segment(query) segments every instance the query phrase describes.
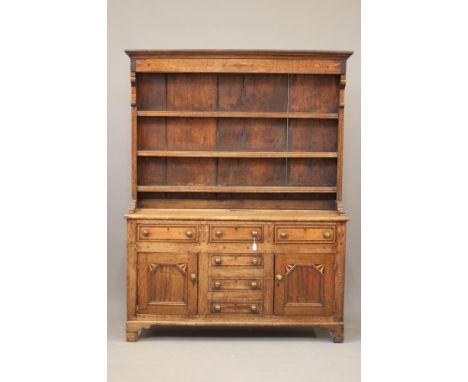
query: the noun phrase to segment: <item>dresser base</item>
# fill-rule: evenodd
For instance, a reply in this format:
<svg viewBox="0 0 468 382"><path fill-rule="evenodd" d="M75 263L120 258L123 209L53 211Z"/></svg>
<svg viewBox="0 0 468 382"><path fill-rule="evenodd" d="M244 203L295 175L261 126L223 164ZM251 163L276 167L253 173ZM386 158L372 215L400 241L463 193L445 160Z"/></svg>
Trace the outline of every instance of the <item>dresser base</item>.
<svg viewBox="0 0 468 382"><path fill-rule="evenodd" d="M246 210L216 210L210 209L188 210L142 210L128 215L127 300L127 341L137 341L140 329L147 329L154 325L253 327L319 327L329 330L334 342L343 342L343 315L346 223L347 217L334 211Z"/></svg>

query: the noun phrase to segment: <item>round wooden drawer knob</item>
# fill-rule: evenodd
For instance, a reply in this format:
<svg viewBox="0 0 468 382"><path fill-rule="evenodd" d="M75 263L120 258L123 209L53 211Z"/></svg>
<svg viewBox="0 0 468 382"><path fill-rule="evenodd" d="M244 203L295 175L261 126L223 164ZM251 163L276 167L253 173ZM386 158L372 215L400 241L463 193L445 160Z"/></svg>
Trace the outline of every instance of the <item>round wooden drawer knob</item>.
<svg viewBox="0 0 468 382"><path fill-rule="evenodd" d="M258 232L256 231L252 231L252 237L256 238L258 236Z"/></svg>
<svg viewBox="0 0 468 382"><path fill-rule="evenodd" d="M217 280L214 284L214 288L216 289L220 289L221 287L221 283L218 281Z"/></svg>
<svg viewBox="0 0 468 382"><path fill-rule="evenodd" d="M251 288L253 289L257 289L258 287L258 286L257 282L253 281L251 283Z"/></svg>
<svg viewBox="0 0 468 382"><path fill-rule="evenodd" d="M285 232L280 232L280 234L279 234L281 239L285 239L287 237L287 233Z"/></svg>
<svg viewBox="0 0 468 382"><path fill-rule="evenodd" d="M323 233L323 237L326 239L330 239L331 237L331 233L330 231L326 231Z"/></svg>
<svg viewBox="0 0 468 382"><path fill-rule="evenodd" d="M143 238L144 237L148 237L149 235L149 231L145 229L142 231Z"/></svg>
<svg viewBox="0 0 468 382"><path fill-rule="evenodd" d="M193 236L193 231L189 230L187 232L186 230L186 235L188 238L192 238Z"/></svg>
<svg viewBox="0 0 468 382"><path fill-rule="evenodd" d="M222 237L223 232L220 230L216 230L215 232L215 236L219 238L220 237Z"/></svg>
<svg viewBox="0 0 468 382"><path fill-rule="evenodd" d="M215 259L215 263L216 265L220 265L222 263L222 259L220 257L216 257Z"/></svg>
<svg viewBox="0 0 468 382"><path fill-rule="evenodd" d="M217 305L214 305L214 309L216 312L220 312L221 310L221 306L219 304L215 304Z"/></svg>
<svg viewBox="0 0 468 382"><path fill-rule="evenodd" d="M255 305L251 305L250 309L252 313L253 311L253 313L257 312L257 306Z"/></svg>
<svg viewBox="0 0 468 382"><path fill-rule="evenodd" d="M252 265L258 265L259 263L259 262L258 258L252 258L251 261Z"/></svg>

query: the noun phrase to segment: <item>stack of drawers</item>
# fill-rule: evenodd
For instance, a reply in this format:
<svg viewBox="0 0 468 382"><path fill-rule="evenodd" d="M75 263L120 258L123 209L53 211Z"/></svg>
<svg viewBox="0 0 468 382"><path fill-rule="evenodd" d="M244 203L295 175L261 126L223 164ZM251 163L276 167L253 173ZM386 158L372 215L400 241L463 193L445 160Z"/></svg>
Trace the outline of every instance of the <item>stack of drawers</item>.
<svg viewBox="0 0 468 382"><path fill-rule="evenodd" d="M236 249L236 243L247 243L250 250L243 253L208 253L208 314L241 314L262 315L264 310L265 292L265 255L256 251L254 247L264 242L264 226L260 224L254 225L216 225L210 225L209 234L209 242L219 244L227 242L232 249Z"/></svg>

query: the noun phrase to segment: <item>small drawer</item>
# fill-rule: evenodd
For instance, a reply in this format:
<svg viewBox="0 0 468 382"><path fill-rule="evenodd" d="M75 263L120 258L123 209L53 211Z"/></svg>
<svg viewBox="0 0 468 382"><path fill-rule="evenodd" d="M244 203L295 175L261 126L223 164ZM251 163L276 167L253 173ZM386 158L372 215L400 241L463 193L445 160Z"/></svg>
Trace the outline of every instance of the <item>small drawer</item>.
<svg viewBox="0 0 468 382"><path fill-rule="evenodd" d="M335 226L302 225L300 226L290 226L283 225L279 226L275 226L275 243L332 243L335 241Z"/></svg>
<svg viewBox="0 0 468 382"><path fill-rule="evenodd" d="M263 310L263 302L224 302L210 301L210 314L246 314L255 315L262 314Z"/></svg>
<svg viewBox="0 0 468 382"><path fill-rule="evenodd" d="M139 225L138 230L138 240L143 241L152 241L175 242L198 242L199 240L198 225Z"/></svg>
<svg viewBox="0 0 468 382"><path fill-rule="evenodd" d="M263 280L259 278L240 279L236 278L212 278L210 281L210 290L215 291L248 291L250 290L259 291L263 290Z"/></svg>
<svg viewBox="0 0 468 382"><path fill-rule="evenodd" d="M263 242L264 230L262 225L210 225L210 236L209 238L210 242L253 242L254 238L258 242Z"/></svg>
<svg viewBox="0 0 468 382"><path fill-rule="evenodd" d="M214 254L210 256L210 265L213 267L244 267L263 268L263 255L259 254L232 254L228 255Z"/></svg>

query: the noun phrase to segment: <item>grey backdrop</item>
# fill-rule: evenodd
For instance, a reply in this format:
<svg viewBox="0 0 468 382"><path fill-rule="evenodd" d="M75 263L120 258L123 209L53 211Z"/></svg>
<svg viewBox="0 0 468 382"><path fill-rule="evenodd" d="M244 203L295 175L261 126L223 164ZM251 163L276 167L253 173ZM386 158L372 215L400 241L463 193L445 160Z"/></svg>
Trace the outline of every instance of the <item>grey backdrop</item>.
<svg viewBox="0 0 468 382"><path fill-rule="evenodd" d="M130 98L129 61L124 49L258 49L353 50L354 54L348 61L345 113L344 176L344 206L351 219L348 228L346 276L345 321L358 321L360 317L360 4L359 0L239 0L233 1L211 0L186 1L178 0L167 1L155 0L108 0L108 322L109 334L124 339L124 329L126 302L125 284L126 280L125 262L126 238L124 215L130 203Z"/></svg>

